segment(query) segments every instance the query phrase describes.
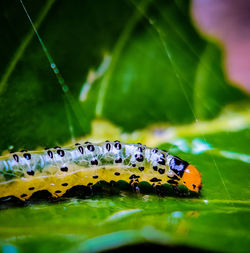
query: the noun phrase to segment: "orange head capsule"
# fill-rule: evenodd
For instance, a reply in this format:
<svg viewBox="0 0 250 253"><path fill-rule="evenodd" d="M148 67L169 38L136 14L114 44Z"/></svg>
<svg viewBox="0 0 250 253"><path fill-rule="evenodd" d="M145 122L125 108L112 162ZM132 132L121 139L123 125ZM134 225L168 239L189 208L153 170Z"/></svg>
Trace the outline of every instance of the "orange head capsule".
<svg viewBox="0 0 250 253"><path fill-rule="evenodd" d="M200 173L194 166L183 160L178 157L175 156L170 160L169 165L170 169L180 178L179 184L181 184L185 185L188 189L192 191L199 192L202 186L201 181L201 175Z"/></svg>
<svg viewBox="0 0 250 253"><path fill-rule="evenodd" d="M200 191L202 187L201 180L201 175L200 173L194 166L189 164L184 171L182 178L183 183L188 189L193 191L198 192Z"/></svg>

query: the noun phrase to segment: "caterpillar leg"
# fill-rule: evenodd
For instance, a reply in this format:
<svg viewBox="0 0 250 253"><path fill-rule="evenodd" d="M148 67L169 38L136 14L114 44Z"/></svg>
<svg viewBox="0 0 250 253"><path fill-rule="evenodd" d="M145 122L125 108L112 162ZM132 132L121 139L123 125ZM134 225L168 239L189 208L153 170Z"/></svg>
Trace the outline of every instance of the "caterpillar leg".
<svg viewBox="0 0 250 253"><path fill-rule="evenodd" d="M180 192L177 186L178 185L171 185L173 190L175 194L180 195Z"/></svg>
<svg viewBox="0 0 250 253"><path fill-rule="evenodd" d="M140 189L138 185L139 183L139 178L141 177L134 174L133 174L128 178L131 179L130 184L132 188L133 192L140 193Z"/></svg>
<svg viewBox="0 0 250 253"><path fill-rule="evenodd" d="M155 191L158 196L162 196L161 185L160 183L156 184L155 182L154 184L151 185L153 186Z"/></svg>
<svg viewBox="0 0 250 253"><path fill-rule="evenodd" d="M133 192L140 193L140 189L138 185L138 182L133 182L131 185Z"/></svg>
<svg viewBox="0 0 250 253"><path fill-rule="evenodd" d="M89 183L87 186L90 191L90 195L93 196L94 194L93 187L93 183Z"/></svg>
<svg viewBox="0 0 250 253"><path fill-rule="evenodd" d="M114 186L116 182L117 181L111 180L110 182L110 186L113 187L114 187Z"/></svg>

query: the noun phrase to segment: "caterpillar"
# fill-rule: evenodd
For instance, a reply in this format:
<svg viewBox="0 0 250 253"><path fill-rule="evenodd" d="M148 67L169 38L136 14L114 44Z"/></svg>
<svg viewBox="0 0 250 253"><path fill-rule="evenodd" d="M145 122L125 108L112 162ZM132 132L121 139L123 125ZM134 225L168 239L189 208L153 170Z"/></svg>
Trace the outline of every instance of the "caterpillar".
<svg viewBox="0 0 250 253"><path fill-rule="evenodd" d="M118 141L107 141L101 143L95 144L87 142L81 144L77 142L74 146L68 147L56 147L39 151L33 151L29 152L24 150L6 155L0 157L0 198L14 196L24 201L29 199L34 192L45 190L49 191L55 198L61 197L66 191L74 186L81 185L90 187L102 179L107 182L123 180L127 182L137 190L139 190L138 183L142 181L146 181L156 187L162 184L169 184L175 187L179 185L184 185L190 190L199 193L201 189L201 174L194 166L176 156L170 155L167 151L156 148L150 148L141 144L127 143L122 143Z"/></svg>

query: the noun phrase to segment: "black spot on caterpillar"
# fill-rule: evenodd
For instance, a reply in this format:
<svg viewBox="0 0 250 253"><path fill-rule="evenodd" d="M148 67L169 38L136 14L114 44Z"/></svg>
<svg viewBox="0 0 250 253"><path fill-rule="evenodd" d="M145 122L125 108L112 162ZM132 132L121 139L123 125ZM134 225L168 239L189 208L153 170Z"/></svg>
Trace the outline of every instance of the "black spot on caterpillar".
<svg viewBox="0 0 250 253"><path fill-rule="evenodd" d="M83 143L78 143L71 147L55 147L52 149L41 151L25 151L0 157L0 198L11 196L24 200L29 199L34 192L47 191L55 198L62 196L68 190L76 186L80 186L91 187L99 181L114 182L121 180L128 182L136 191L139 191L138 182L146 181L157 188L162 184L169 184L175 187L178 185L185 185L190 191L199 192L201 188L201 176L198 170L187 162L177 157L170 155L167 151L147 147L141 144L125 143L107 141L103 143L93 144L89 142Z"/></svg>

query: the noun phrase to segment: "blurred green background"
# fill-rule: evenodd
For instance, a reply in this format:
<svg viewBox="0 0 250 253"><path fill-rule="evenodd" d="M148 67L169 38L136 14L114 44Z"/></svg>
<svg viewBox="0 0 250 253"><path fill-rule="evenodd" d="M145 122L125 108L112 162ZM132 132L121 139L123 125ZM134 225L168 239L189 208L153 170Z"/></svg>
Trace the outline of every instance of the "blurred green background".
<svg viewBox="0 0 250 253"><path fill-rule="evenodd" d="M102 194L86 197L74 198L58 203L38 203L16 208L4 208L0 212L0 244L3 252L53 252L57 251L84 252L97 252L132 245L132 250L141 245L150 244L153 249L190 249L198 251L248 252L250 248L250 197L249 165L250 161L249 146L250 137L249 130L249 96L239 85L228 82L223 67L223 50L210 38L204 38L197 30L191 16L191 1L111 0L68 1L64 0L32 1L23 1L46 48L42 47L19 1L1 0L0 31L0 79L0 150L34 149L66 144L87 136L97 140L114 139L141 141L164 148L194 164L202 173L204 187L199 198L184 198L173 196L162 198L151 193L139 195L128 193ZM46 53L54 62L60 71L60 75L54 73L47 58ZM98 137L93 129L93 124L98 130Z"/></svg>

